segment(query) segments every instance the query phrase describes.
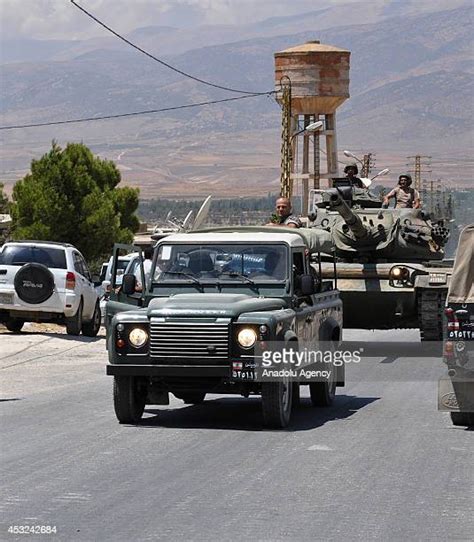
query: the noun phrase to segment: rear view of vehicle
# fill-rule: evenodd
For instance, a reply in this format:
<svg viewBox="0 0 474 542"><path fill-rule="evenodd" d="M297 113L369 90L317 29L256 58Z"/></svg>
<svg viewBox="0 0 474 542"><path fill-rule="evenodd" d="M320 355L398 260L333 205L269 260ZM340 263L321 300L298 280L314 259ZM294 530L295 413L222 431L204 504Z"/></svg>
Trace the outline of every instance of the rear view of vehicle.
<svg viewBox="0 0 474 542"><path fill-rule="evenodd" d="M82 331L84 335L95 336L100 326L100 314L98 300L87 266L81 254L71 245L48 242L25 241L7 243L0 249L0 320L11 332L20 332L25 322L50 322L66 324L67 332L72 335L77 335Z"/></svg>
<svg viewBox="0 0 474 542"><path fill-rule="evenodd" d="M439 409L451 412L451 417L454 425L474 426L474 223L464 229L461 235L458 247L445 310L446 322L444 349L444 359L448 368L448 379L440 380L439 395Z"/></svg>

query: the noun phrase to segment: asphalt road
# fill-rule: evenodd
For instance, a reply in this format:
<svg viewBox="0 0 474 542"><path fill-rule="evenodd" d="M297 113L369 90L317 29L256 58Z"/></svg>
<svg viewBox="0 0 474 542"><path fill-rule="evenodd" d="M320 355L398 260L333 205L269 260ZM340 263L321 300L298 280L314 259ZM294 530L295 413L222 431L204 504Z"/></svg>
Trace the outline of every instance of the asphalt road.
<svg viewBox="0 0 474 542"><path fill-rule="evenodd" d="M173 397L170 406L148 408L141 426L120 426L112 409L112 378L105 376L106 357L104 339L74 339L54 330L36 333L32 328L18 336L0 332L1 453L0 540L123 541L174 540L471 540L474 529L474 492L473 430L452 426L448 414L437 412L437 380L444 370L438 358L428 356L416 341L416 332L349 332L346 339L363 341L367 354L358 370L347 368L348 383L330 409L313 409L305 397L288 431L263 430L259 400L211 395L203 405L187 406ZM56 526L56 534L9 535L9 526ZM385 355L374 347L395 339L398 354Z"/></svg>

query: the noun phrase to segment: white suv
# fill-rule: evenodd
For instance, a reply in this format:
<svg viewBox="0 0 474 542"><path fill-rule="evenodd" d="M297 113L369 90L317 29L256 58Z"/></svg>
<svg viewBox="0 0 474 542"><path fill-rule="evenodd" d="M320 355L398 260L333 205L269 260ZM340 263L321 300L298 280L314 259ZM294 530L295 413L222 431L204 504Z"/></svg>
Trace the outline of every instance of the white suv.
<svg viewBox="0 0 474 542"><path fill-rule="evenodd" d="M100 314L99 299L86 263L81 253L73 245L44 241L21 241L5 243L0 249L0 320L11 332L19 332L26 321L65 323L68 335L79 335L82 330L83 335L92 337L96 336L100 327Z"/></svg>

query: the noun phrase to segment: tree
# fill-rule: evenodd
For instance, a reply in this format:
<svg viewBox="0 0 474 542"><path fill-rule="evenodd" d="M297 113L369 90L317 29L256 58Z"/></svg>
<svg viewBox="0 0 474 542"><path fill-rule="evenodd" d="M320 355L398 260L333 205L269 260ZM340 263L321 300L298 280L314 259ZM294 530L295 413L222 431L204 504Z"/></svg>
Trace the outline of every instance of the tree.
<svg viewBox="0 0 474 542"><path fill-rule="evenodd" d="M1 183L0 184L0 214L8 214L9 212L9 203L8 198L4 192L3 189L5 184Z"/></svg>
<svg viewBox="0 0 474 542"><path fill-rule="evenodd" d="M121 179L119 170L113 162L95 157L84 144L70 143L63 149L53 141L51 150L38 160L33 160L31 164L31 172L14 185L11 212L13 221L12 232L14 239L36 239L71 243L77 247L89 261L105 256L110 253L115 242L131 242L139 224L138 219L134 214L138 206L138 189L117 187Z"/></svg>

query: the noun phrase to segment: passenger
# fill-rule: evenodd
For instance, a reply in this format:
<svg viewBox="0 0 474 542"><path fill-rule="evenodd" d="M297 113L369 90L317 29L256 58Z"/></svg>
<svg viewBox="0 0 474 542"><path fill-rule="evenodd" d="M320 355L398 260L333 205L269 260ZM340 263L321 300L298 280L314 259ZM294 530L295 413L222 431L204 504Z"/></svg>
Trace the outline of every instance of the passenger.
<svg viewBox="0 0 474 542"><path fill-rule="evenodd" d="M153 253L153 248L148 248L148 247L144 249L144 256L143 265L145 276L145 284L148 280L150 275ZM141 282L142 277L141 276L141 266L137 265L135 272L136 281L136 285L135 290L139 292L143 291L143 285Z"/></svg>
<svg viewBox="0 0 474 542"><path fill-rule="evenodd" d="M344 168L344 174L345 172L347 178L350 182L352 187L362 188L366 188L365 187L361 179L356 176L358 173L358 168L357 164L353 163L348 165Z"/></svg>
<svg viewBox="0 0 474 542"><path fill-rule="evenodd" d="M411 187L412 181L411 175L407 174L401 174L399 177L398 186L389 192L384 199L383 204L384 209L388 207L390 199L395 198L396 202L395 207L396 209L411 208L418 209L421 207L420 196L419 192L415 189Z"/></svg>
<svg viewBox="0 0 474 542"><path fill-rule="evenodd" d="M273 226L284 226L294 228L301 228L302 224L301 220L295 215L292 214L292 208L290 199L285 197L281 197L277 199L275 209L275 215L273 215L271 222L266 225Z"/></svg>
<svg viewBox="0 0 474 542"><path fill-rule="evenodd" d="M256 278L265 278L272 277L280 280L284 278L284 267L285 263L280 254L274 252L270 252L265 256L264 267L262 270L256 271L250 274L249 277L253 279Z"/></svg>

